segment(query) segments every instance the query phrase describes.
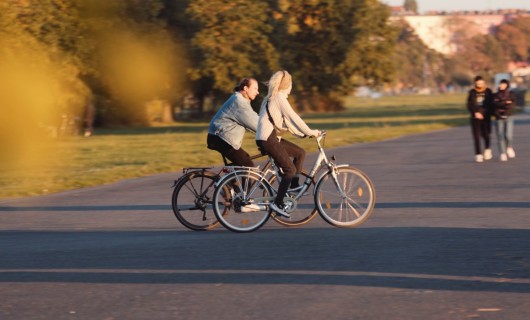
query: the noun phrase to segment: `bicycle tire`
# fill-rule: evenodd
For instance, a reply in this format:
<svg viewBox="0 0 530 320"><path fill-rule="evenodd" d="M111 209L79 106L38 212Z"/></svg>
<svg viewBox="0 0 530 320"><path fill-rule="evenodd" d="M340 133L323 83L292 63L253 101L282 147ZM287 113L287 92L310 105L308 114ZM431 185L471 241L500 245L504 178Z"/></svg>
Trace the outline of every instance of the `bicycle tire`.
<svg viewBox="0 0 530 320"><path fill-rule="evenodd" d="M342 227L346 228L359 226L367 220L372 213L375 205L375 189L373 183L365 173L358 169L350 166L345 167L339 167L336 169L337 175L337 180L340 186L344 191L345 197L340 194L334 181L331 171L326 174L315 186L315 194L314 199L318 212L325 221L336 227Z"/></svg>
<svg viewBox="0 0 530 320"><path fill-rule="evenodd" d="M218 221L226 228L234 232L242 233L255 231L264 225L270 217L269 204L273 198L274 194L271 188L266 181L261 180L261 176L257 173L247 170L233 172L226 176L216 188L214 192L213 201L213 210ZM243 207L251 204L255 205L262 208L251 212L243 212ZM262 198L266 198L266 200L259 200Z"/></svg>
<svg viewBox="0 0 530 320"><path fill-rule="evenodd" d="M190 229L196 231L206 231L217 227L219 223L213 211L212 204L213 193L218 176L212 172L200 170L187 173L178 180L172 194L172 208L175 216L181 224Z"/></svg>
<svg viewBox="0 0 530 320"><path fill-rule="evenodd" d="M289 213L292 215L288 218L281 216L273 212L270 216L273 220L281 225L288 227L295 227L307 224L317 216L318 212L312 200L311 204L313 209L307 208L302 208L302 206L308 206L309 204L300 203L300 199L305 198L302 196L299 200L298 209L294 212ZM305 182L309 175L303 170L300 174L299 172L301 183ZM270 185L272 185L277 181L276 176L272 176L269 180ZM311 192L310 187L305 192ZM314 184L312 178L310 184Z"/></svg>

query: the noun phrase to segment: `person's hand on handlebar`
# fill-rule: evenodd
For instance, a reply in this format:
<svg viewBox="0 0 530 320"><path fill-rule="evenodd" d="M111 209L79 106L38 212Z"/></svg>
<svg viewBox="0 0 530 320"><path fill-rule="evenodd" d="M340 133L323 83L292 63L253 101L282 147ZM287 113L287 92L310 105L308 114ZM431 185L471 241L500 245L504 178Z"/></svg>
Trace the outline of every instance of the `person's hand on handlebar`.
<svg viewBox="0 0 530 320"><path fill-rule="evenodd" d="M321 136L325 133L325 131L317 130L313 130L313 134L309 137L313 137L317 138Z"/></svg>

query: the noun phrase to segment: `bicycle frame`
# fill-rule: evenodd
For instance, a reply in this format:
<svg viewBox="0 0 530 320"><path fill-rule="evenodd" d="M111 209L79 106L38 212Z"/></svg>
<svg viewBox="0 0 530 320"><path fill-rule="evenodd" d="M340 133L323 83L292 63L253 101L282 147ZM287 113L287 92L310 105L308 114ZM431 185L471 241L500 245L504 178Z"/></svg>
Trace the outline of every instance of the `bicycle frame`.
<svg viewBox="0 0 530 320"><path fill-rule="evenodd" d="M309 174L303 173L303 185L294 189L288 189L283 201L286 214L280 216L275 210L271 210L271 206L278 196L278 191L272 186L273 182L271 175L279 177L282 171L271 160L269 168L230 167L224 168L230 172L219 179L215 184L215 189L213 199L214 212L219 222L228 229L237 232L250 232L256 230L265 224L270 217L282 224L288 225L287 221L293 219L293 226L302 224L306 221L310 221L318 212L323 219L330 224L337 227L354 227L363 223L371 215L375 202L375 191L372 182L364 172L348 164L335 164L335 156L327 157L324 146L325 131L316 140L318 151ZM306 209L309 199L302 198L314 183L310 207L314 206L310 215L304 210L294 213L298 206ZM300 213L304 219L299 219Z"/></svg>
<svg viewBox="0 0 530 320"><path fill-rule="evenodd" d="M285 196L284 201L293 203L292 210L296 209L297 200L301 198L307 190L317 174L325 165L329 169L320 175L315 186L329 172L331 172L334 182L343 197L346 197L341 187L338 183L337 178L336 169L342 167L348 166L348 164L337 165L328 159L321 142L326 136L325 130L322 135L316 138L316 142L318 147L319 153L312 168L302 186L302 188L292 197ZM267 178L271 174L276 176L278 180L280 177L279 170L270 156L270 166L265 166L263 170L260 170L259 166L252 168L236 166L230 166L224 167L230 170L230 174L223 176L216 184L216 188L226 180L235 176L237 181L243 186L245 175L254 174L258 177L260 181L268 185L276 195L277 191L269 182ZM259 203L268 201L267 204L273 201L275 197L259 197L255 198ZM248 200L248 196L257 190L254 188L241 195L245 201ZM316 192L313 189L313 194ZM249 187L247 183L246 187Z"/></svg>
<svg viewBox="0 0 530 320"><path fill-rule="evenodd" d="M174 188L179 182L182 179L188 174L199 171L205 172L206 171L212 171L209 169L213 169L213 167L184 167L186 168L182 168L182 171L183 175L174 181L174 184L170 187ZM214 174L218 177L220 177L223 172L229 172L231 171L226 171L226 168L235 167L230 163L229 163L224 155L222 155L223 161L225 165L225 166L218 171L218 172ZM264 156L263 154L256 154L258 155L251 156L250 159L253 160L260 158ZM270 163L266 163L265 167L266 169L269 164L270 167Z"/></svg>

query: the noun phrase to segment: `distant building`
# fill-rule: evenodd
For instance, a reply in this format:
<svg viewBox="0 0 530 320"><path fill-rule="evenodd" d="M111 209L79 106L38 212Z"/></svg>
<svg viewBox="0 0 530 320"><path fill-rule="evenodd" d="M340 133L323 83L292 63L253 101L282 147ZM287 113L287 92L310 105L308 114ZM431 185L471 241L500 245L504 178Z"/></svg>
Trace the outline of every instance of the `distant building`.
<svg viewBox="0 0 530 320"><path fill-rule="evenodd" d="M411 26L422 41L430 48L446 55L454 54L457 50L458 40L464 38L469 38L481 34L488 34L497 26L512 19L517 16L530 14L528 11L515 9L480 12L476 11L450 12L440 11L432 11L425 15L411 14L401 7L390 7L393 20L403 19Z"/></svg>
<svg viewBox="0 0 530 320"><path fill-rule="evenodd" d="M402 16L417 15L417 13L410 11L406 10L404 6L390 6L391 14L393 16Z"/></svg>

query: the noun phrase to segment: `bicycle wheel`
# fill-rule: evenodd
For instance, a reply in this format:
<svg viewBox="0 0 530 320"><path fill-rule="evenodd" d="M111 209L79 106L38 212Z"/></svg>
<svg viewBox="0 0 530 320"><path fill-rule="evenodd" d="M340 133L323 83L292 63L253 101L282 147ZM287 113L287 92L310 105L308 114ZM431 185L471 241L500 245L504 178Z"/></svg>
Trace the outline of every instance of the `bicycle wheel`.
<svg viewBox="0 0 530 320"><path fill-rule="evenodd" d="M334 226L339 227L355 227L363 223L372 213L375 203L375 190L373 184L366 174L359 170L353 167L340 167L336 169L337 175L336 182L330 171L317 183L314 199L317 209L324 220Z"/></svg>
<svg viewBox="0 0 530 320"><path fill-rule="evenodd" d="M199 231L204 231L214 229L219 223L213 212L212 201L217 175L211 172L201 170L191 172L183 176L177 183L174 189L172 197L172 206L174 214L181 224L192 230Z"/></svg>
<svg viewBox="0 0 530 320"><path fill-rule="evenodd" d="M265 224L269 217L269 204L273 198L273 193L270 187L266 182L262 180L260 175L254 172L245 170L233 172L229 175L216 187L213 198L214 213L221 224L228 229L235 232L250 232L258 229Z"/></svg>
<svg viewBox="0 0 530 320"><path fill-rule="evenodd" d="M312 192L311 186L315 183L311 182L311 184L309 187L301 197L297 199L297 206L295 210L290 212L290 217L288 218L279 215L273 212L271 215L272 219L278 223L284 226L290 227L294 227L303 225L309 222L317 215L318 211L315 207L315 205L312 197L309 196ZM300 183L303 183L309 175L305 172L302 172L299 174L300 178ZM278 184L277 181L276 176L272 176L269 180L270 185L272 186L276 183L276 188ZM297 192L288 192L288 196L292 197L296 197Z"/></svg>

